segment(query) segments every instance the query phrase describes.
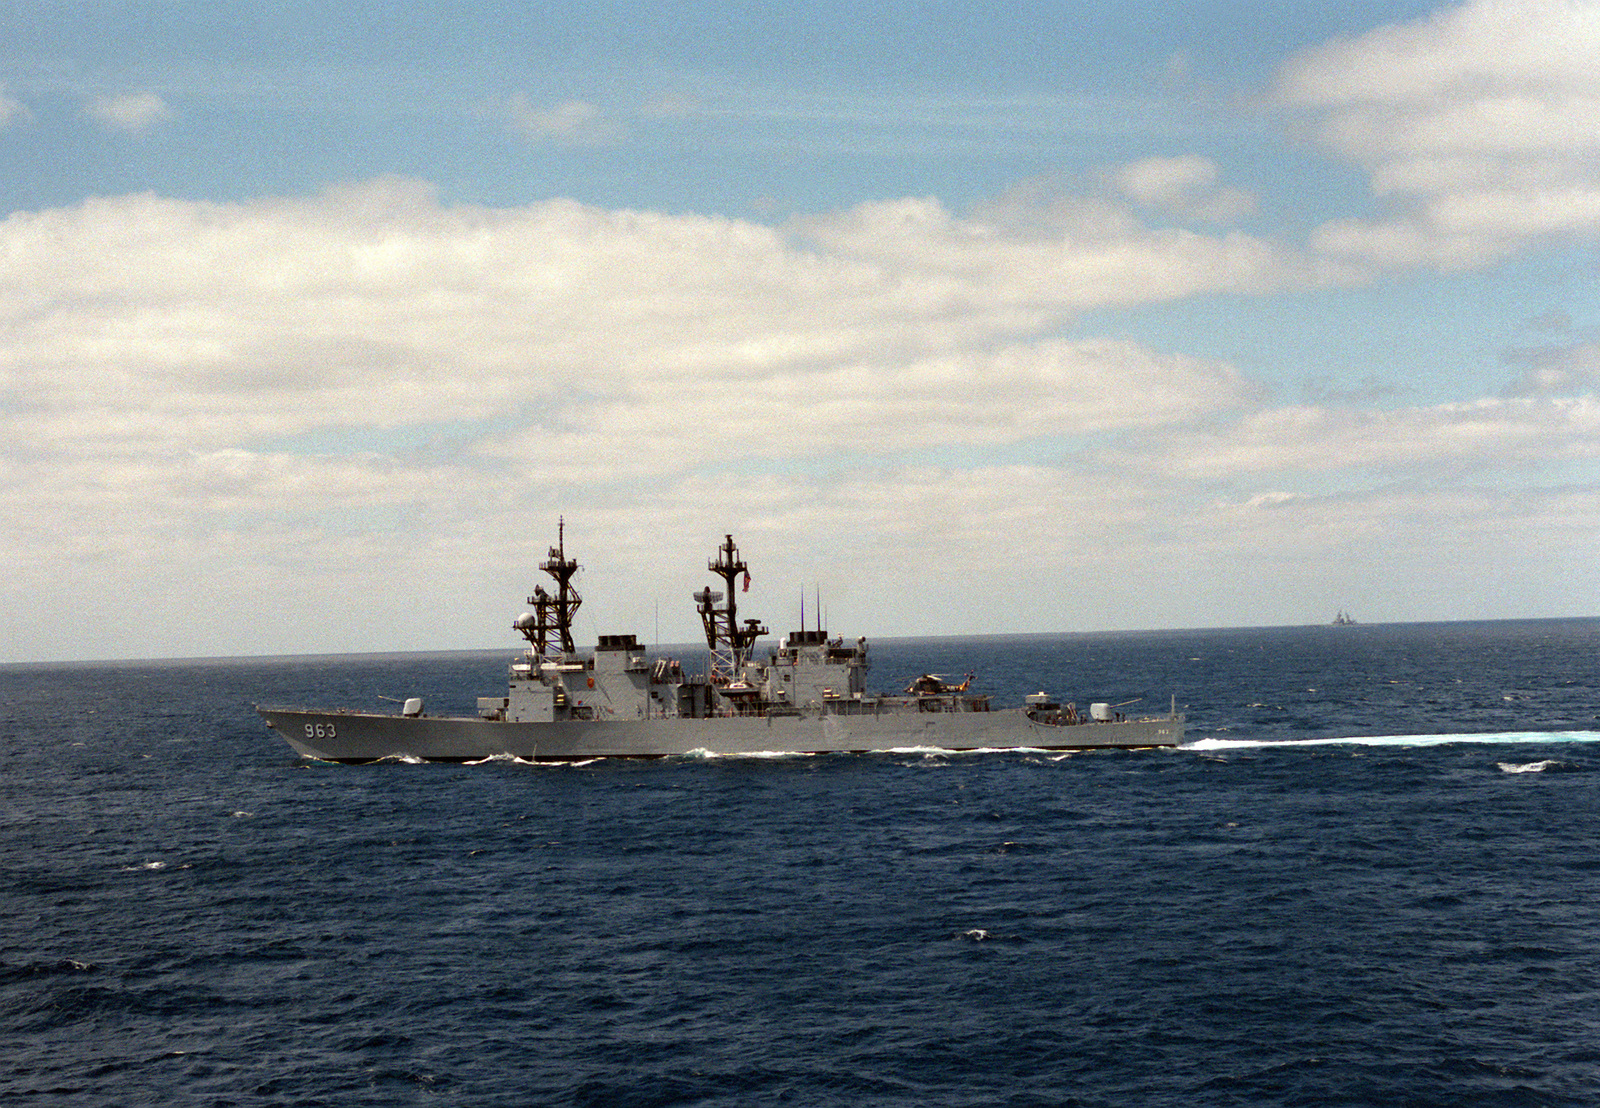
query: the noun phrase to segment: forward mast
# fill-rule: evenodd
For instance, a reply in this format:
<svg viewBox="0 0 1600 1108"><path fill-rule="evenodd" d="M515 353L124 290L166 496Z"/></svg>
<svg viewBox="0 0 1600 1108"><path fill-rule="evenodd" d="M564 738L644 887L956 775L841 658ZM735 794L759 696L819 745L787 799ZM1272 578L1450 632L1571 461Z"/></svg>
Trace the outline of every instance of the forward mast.
<svg viewBox="0 0 1600 1108"><path fill-rule="evenodd" d="M536 586L534 595L529 597L527 602L535 607L532 613L525 613L513 625L530 643L534 655L546 661L558 661L564 656L576 653L572 630L572 618L583 601L571 581L580 568L576 560L567 558L564 551L564 518L558 522L558 545L550 548L547 559L538 567L555 581L556 591L553 596L542 586Z"/></svg>

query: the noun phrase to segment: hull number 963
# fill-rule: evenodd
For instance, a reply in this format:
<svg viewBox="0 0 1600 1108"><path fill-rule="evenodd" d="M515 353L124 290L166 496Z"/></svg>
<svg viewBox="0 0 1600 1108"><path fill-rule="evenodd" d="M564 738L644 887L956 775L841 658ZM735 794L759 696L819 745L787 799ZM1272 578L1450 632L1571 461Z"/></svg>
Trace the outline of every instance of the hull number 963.
<svg viewBox="0 0 1600 1108"><path fill-rule="evenodd" d="M323 739L336 737L334 723L307 723L303 726L306 739Z"/></svg>

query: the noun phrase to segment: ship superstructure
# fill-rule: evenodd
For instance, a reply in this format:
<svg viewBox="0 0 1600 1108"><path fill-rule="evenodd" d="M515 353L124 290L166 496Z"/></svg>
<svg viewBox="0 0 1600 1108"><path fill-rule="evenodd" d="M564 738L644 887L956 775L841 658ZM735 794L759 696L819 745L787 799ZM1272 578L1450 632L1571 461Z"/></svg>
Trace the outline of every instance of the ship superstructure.
<svg viewBox="0 0 1600 1108"><path fill-rule="evenodd" d="M707 565L723 587L707 587L693 594L709 648L705 673L691 674L673 657L652 658L634 635L600 635L592 653L575 649L571 618L583 602L573 582L580 568L565 550L563 520L557 544L538 568L552 579L554 592L536 586L529 610L512 624L530 646L510 664L505 695L478 698L478 717L428 716L414 697L402 714L259 707L261 715L300 753L331 761L369 761L389 756L458 761L501 755L537 759L717 753L869 751L916 746L955 749L1034 747L1048 749L1172 746L1181 741L1185 718L1175 711L1144 719L1128 719L1097 703L1086 716L1042 693L1029 696L1021 708L992 709L989 696L969 691L971 676L958 685L939 675L919 675L900 695L875 695L865 689L870 655L865 637L849 643L818 626L789 632L764 656L755 646L770 631L757 619L739 619L737 596L749 587L749 569L730 533Z"/></svg>

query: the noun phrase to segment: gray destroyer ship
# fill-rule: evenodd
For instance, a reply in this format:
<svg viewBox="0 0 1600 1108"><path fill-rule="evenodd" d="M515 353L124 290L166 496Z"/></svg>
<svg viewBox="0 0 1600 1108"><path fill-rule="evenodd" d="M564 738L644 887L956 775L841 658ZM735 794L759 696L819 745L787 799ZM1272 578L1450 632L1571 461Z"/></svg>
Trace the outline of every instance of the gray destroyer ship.
<svg viewBox="0 0 1600 1108"><path fill-rule="evenodd" d="M1183 739L1185 719L1175 708L1153 717L1127 718L1116 705L1094 703L1085 714L1040 692L1026 697L1020 707L994 708L989 697L937 675L921 675L898 696L867 693L868 643L863 637L848 643L818 627L791 632L763 657L754 648L768 630L758 619L738 620L736 584L749 585L748 568L730 534L707 566L723 585L693 594L709 648L706 673L689 675L674 658L651 658L633 635L601 635L593 652L578 651L571 622L582 601L573 581L579 566L564 550L564 524L540 569L554 580L554 592L537 586L528 611L513 624L530 646L510 664L507 693L479 699L477 716L428 716L419 697L408 699L399 713L258 706L259 714L297 753L320 760L358 764L388 758L459 762L503 756L551 761L708 754L866 752L910 748L1064 750L1177 746Z"/></svg>

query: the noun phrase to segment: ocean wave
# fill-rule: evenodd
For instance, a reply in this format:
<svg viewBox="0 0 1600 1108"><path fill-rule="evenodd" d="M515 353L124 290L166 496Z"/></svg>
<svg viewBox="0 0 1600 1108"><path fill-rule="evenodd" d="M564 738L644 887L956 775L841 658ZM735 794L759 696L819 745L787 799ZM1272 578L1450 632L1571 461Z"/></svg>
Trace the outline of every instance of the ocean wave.
<svg viewBox="0 0 1600 1108"><path fill-rule="evenodd" d="M21 963L7 963L0 960L0 981L29 978L51 975L90 973L97 971L98 967L93 963L67 958L59 958L52 960L40 960Z"/></svg>
<svg viewBox="0 0 1600 1108"><path fill-rule="evenodd" d="M1499 769L1507 774L1537 773L1552 769L1562 768L1565 764L1552 758L1529 763L1511 763L1503 762L1497 763Z"/></svg>
<svg viewBox="0 0 1600 1108"><path fill-rule="evenodd" d="M1063 753L1049 749L1017 746L998 747L946 748L934 746L907 746L888 748L874 753L898 755L913 755L925 757L953 757L976 756L999 754L1016 754L1049 755Z"/></svg>
<svg viewBox="0 0 1600 1108"><path fill-rule="evenodd" d="M815 757L812 753L791 751L764 751L718 752L703 748L694 748L677 757L700 760L737 759L749 759L772 760L777 759Z"/></svg>

